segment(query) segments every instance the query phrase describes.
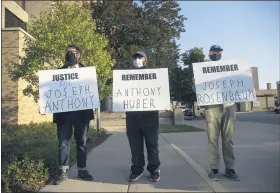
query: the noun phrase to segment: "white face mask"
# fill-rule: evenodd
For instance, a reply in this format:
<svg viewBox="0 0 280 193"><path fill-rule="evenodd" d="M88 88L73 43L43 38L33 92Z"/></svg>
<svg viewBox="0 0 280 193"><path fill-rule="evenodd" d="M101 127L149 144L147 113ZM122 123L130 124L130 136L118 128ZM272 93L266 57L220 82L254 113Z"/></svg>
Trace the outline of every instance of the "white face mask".
<svg viewBox="0 0 280 193"><path fill-rule="evenodd" d="M137 59L139 58L135 59L133 62L133 65L138 68L140 68L144 66L143 61L143 59Z"/></svg>

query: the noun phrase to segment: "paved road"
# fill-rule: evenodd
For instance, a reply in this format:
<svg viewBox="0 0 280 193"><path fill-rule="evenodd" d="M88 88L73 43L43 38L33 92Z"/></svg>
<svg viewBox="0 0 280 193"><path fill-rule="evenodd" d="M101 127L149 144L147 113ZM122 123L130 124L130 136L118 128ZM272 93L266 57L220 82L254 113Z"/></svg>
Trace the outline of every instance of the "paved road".
<svg viewBox="0 0 280 193"><path fill-rule="evenodd" d="M161 163L161 180L157 183L152 183L148 181L149 173L145 170L144 174L138 182L128 183L127 179L131 162L130 151L124 128L114 132L111 137L92 151L88 157L88 168L95 178L94 182L88 182L82 181L77 178L77 169L75 164L69 171L69 179L59 186L49 185L42 189L41 192L122 192L126 193L131 192L280 192L279 141L279 129L277 125L248 122L237 122L235 134L233 140L235 144L236 164L235 168L243 180L237 182L231 181L223 176L224 168L223 160L221 154L221 181L215 183L209 179L207 174L209 170L208 155L207 136L206 132L174 133L166 133L160 134L159 141ZM205 129L205 120L198 120L186 122Z"/></svg>
<svg viewBox="0 0 280 193"><path fill-rule="evenodd" d="M276 125L280 125L280 114L276 114L272 112L252 112L248 113L237 113L237 120L240 121L251 122L260 123L264 123Z"/></svg>

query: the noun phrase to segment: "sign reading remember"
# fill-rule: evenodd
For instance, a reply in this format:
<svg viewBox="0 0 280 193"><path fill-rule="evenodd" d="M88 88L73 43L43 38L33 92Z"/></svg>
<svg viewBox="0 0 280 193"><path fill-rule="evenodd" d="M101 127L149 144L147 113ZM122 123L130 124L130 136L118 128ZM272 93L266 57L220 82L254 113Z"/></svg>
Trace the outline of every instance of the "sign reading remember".
<svg viewBox="0 0 280 193"><path fill-rule="evenodd" d="M148 69L126 70L113 70L113 112L139 111L165 110L170 110L170 98L169 85L168 68L162 68L158 69Z"/></svg>
<svg viewBox="0 0 280 193"><path fill-rule="evenodd" d="M84 67L82 68L61 69L57 70L47 70L39 71L39 93L40 97L39 101L40 105L40 110L41 114L53 113L75 111L81 110L92 109L99 107L99 98L97 80L96 75L96 71L95 67Z"/></svg>
<svg viewBox="0 0 280 193"><path fill-rule="evenodd" d="M250 64L246 61L242 60L221 60L219 61L214 61L198 63L193 63L193 67L195 82L196 90L197 102L199 106L211 105L228 103L241 102L256 101L256 93L254 87L252 75L251 68Z"/></svg>

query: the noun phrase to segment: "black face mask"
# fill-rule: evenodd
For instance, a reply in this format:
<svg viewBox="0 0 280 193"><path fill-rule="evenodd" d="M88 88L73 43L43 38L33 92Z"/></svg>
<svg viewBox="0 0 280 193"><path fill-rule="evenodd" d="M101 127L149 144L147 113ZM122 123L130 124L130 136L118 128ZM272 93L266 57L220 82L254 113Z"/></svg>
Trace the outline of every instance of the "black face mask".
<svg viewBox="0 0 280 193"><path fill-rule="evenodd" d="M68 65L73 66L71 65L75 65L76 60L75 62L76 57L75 59L75 53L73 53L69 51L67 53L66 51L65 61L66 61Z"/></svg>
<svg viewBox="0 0 280 193"><path fill-rule="evenodd" d="M210 54L210 59L213 61L217 61L221 59L221 54L212 54L211 56Z"/></svg>

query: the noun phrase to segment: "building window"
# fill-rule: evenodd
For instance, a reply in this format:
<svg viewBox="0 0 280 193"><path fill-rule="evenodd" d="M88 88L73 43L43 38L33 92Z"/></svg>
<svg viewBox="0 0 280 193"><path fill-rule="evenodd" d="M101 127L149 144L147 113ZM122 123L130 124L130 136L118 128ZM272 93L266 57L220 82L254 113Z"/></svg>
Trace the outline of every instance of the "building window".
<svg viewBox="0 0 280 193"><path fill-rule="evenodd" d="M19 27L26 31L27 29L26 23L25 23L14 14L6 8L5 9L5 28L18 27Z"/></svg>

